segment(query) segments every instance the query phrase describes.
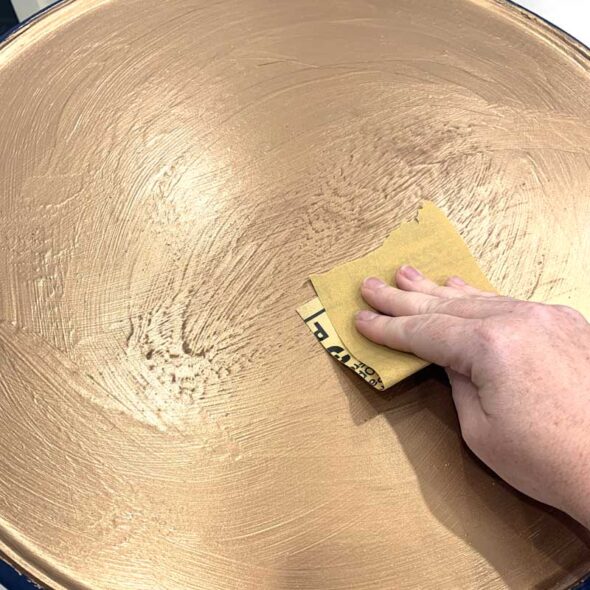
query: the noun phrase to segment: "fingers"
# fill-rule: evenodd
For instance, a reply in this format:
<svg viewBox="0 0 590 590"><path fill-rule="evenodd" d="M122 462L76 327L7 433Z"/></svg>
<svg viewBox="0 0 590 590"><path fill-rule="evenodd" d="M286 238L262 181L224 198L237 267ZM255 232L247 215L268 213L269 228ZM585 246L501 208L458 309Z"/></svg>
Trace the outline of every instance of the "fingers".
<svg viewBox="0 0 590 590"><path fill-rule="evenodd" d="M414 292L404 291L387 285L378 279L372 277L365 280L361 286L361 294L367 303L382 313L393 316L407 316L434 312L434 307L436 303L443 300L438 297L418 292Z"/></svg>
<svg viewBox="0 0 590 590"><path fill-rule="evenodd" d="M462 292L467 296L490 297L497 297L497 294L492 292L483 291L472 286L467 283L459 277L455 276L450 276L447 280L445 284L446 285Z"/></svg>
<svg viewBox="0 0 590 590"><path fill-rule="evenodd" d="M405 265L398 269L395 276L397 286L401 289L414 292L419 292L439 297L451 298L456 297L464 297L465 293L459 289L451 286L440 286L422 275L422 273L413 267Z"/></svg>
<svg viewBox="0 0 590 590"><path fill-rule="evenodd" d="M395 276L397 286L404 290L415 292L420 292L440 297L451 298L475 296L482 297L497 297L496 293L483 291L468 284L459 277L455 276L448 278L444 286L440 286L429 279L423 276L421 272L413 267L405 265L398 269Z"/></svg>
<svg viewBox="0 0 590 590"><path fill-rule="evenodd" d="M471 361L474 350L470 344L468 335L474 333L476 320L466 319L443 314L434 314L397 317L391 317L366 310L358 312L355 321L358 331L373 342L401 351L412 353L421 358L444 367L448 367L465 374L469 374L471 367Z"/></svg>
<svg viewBox="0 0 590 590"><path fill-rule="evenodd" d="M407 291L388 286L379 279L371 277L365 280L361 288L361 293L363 297L372 307L385 314L393 316L405 316L434 313L441 313L466 318L483 318L504 313L510 313L515 306L514 302L507 301L501 298L469 297L439 297L421 292Z"/></svg>

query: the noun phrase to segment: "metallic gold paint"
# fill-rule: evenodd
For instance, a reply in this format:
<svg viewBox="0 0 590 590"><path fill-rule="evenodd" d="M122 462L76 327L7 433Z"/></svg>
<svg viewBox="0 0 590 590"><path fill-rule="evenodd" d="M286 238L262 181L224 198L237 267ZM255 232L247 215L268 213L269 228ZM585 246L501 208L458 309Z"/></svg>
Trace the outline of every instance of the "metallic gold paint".
<svg viewBox="0 0 590 590"><path fill-rule="evenodd" d="M447 384L430 369L382 396L319 352L293 309L314 294L306 277L371 250L426 197L435 201L455 224L494 285L503 293L565 303L590 311L590 105L588 51L505 2L458 0L231 1L79 0L49 11L3 43L0 52L0 548L7 557L49 587L72 590L384 589L564 587L590 566L588 545L567 520L519 496L483 469L463 447Z"/></svg>

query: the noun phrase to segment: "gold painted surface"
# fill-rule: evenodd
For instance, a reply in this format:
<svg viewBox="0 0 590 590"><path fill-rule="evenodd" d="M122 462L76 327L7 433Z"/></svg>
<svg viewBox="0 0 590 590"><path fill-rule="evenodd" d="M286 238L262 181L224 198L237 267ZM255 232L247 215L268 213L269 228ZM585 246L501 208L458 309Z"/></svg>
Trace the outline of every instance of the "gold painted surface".
<svg viewBox="0 0 590 590"><path fill-rule="evenodd" d="M354 316L358 310L370 308L363 299L360 292L362 282L366 276L378 277L387 283L391 283L395 270L405 264L413 265L434 281L442 285L449 276L460 276L471 285L487 291L494 290L454 226L434 203L425 201L413 220L407 220L389 234L380 247L360 258L345 262L324 273L311 275L310 280L338 336L343 342L345 349L376 372L380 380L373 383L377 386L381 384L386 389L415 373L429 364L413 355L393 350L370 341L356 330Z"/></svg>
<svg viewBox="0 0 590 590"><path fill-rule="evenodd" d="M437 372L429 370L381 395L319 351L294 309L314 294L306 277L371 250L426 197L435 201L457 226L493 284L504 293L572 304L590 311L590 78L587 52L535 20L500 2L477 0L231 1L77 0L44 15L3 44L0 55L0 548L5 555L52 588L127 590L331 589L442 588L544 588L565 586L590 566L589 547L570 522L523 499L487 473L463 448L448 388Z"/></svg>

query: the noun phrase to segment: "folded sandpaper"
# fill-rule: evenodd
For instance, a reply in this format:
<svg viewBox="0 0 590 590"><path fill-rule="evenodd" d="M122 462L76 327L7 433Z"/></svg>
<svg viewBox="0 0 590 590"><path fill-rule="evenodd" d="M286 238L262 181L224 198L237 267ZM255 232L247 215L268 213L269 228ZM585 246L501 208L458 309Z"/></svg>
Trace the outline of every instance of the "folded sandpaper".
<svg viewBox="0 0 590 590"><path fill-rule="evenodd" d="M410 354L392 350L372 342L361 335L355 328L354 317L358 310L371 308L361 297L360 287L365 277L375 276L391 284L396 269L405 264L418 268L431 279L441 284L451 275L459 276L472 285L487 291L494 290L461 237L442 211L431 202L426 201L419 211L417 220L404 223L390 234L381 247L361 258L344 263L325 273L311 275L311 281L318 297L301 306L297 311L306 324L329 353L379 390L386 389L426 366L427 362Z"/></svg>

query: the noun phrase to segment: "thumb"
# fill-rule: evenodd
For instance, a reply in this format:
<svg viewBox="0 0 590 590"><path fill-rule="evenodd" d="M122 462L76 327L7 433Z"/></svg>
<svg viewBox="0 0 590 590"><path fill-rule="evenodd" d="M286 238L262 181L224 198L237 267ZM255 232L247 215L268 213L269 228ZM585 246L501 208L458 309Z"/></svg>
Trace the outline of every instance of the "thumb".
<svg viewBox="0 0 590 590"><path fill-rule="evenodd" d="M478 440L480 441L486 426L486 417L480 402L478 390L468 377L451 369L447 369L447 373L452 389L452 395L456 408L463 438L472 451L477 455Z"/></svg>

